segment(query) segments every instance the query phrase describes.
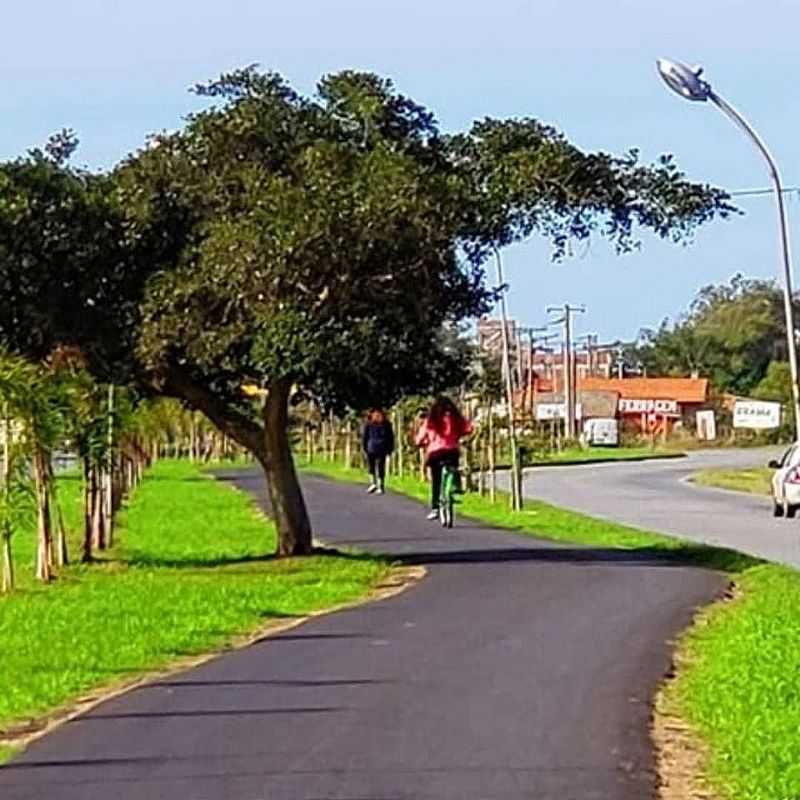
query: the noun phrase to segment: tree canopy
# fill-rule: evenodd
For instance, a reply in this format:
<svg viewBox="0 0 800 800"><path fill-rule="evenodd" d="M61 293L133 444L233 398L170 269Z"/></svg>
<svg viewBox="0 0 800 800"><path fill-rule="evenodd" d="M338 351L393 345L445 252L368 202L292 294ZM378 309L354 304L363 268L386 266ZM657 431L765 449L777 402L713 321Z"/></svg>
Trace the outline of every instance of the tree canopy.
<svg viewBox="0 0 800 800"><path fill-rule="evenodd" d="M175 396L200 410L259 459L267 471L282 553L309 552L310 528L293 468L286 431L288 398L310 396L330 407L388 403L404 393L431 391L446 384L458 362L436 335L444 326L486 312L494 297L482 267L491 251L538 232L549 238L558 259L570 241L600 234L621 252L637 246L640 228L679 242L688 239L699 224L732 211L723 191L688 182L667 156L651 166L641 164L635 151L621 157L582 152L553 129L533 119L482 120L465 133L443 135L431 112L396 91L391 82L374 75L347 71L322 78L313 97L300 96L279 75L246 68L194 88L210 107L189 116L183 130L155 137L108 175L90 176L64 166L58 139L48 151L0 167L0 284L3 288L0 336L16 350L41 354L56 343L79 344L96 369L121 370L151 391ZM262 410L242 394L242 383L256 383L269 391ZM25 330L36 328L36 342L25 342Z"/></svg>
<svg viewBox="0 0 800 800"><path fill-rule="evenodd" d="M645 332L643 345L639 349L639 358L651 375L683 375L693 372L709 377L717 389L745 396L751 393L766 375L771 361L786 360L786 334L782 291L772 281L749 279L737 274L728 284L705 286L698 294L687 313L674 324L665 321L658 331Z"/></svg>

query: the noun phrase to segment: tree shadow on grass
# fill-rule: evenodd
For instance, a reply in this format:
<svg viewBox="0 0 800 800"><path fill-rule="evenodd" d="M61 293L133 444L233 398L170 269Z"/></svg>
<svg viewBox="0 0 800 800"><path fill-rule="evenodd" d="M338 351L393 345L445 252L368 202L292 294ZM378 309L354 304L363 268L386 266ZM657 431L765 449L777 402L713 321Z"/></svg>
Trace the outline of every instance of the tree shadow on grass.
<svg viewBox="0 0 800 800"><path fill-rule="evenodd" d="M183 569L201 570L206 569L211 570L248 564L263 564L274 563L280 560L274 555L213 556L205 557L188 556L184 557L162 557L145 554L134 554L124 559L125 563L131 567L148 568Z"/></svg>
<svg viewBox="0 0 800 800"><path fill-rule="evenodd" d="M301 565L306 557L287 557L274 554L228 556L220 555L201 557L188 555L184 557L161 557L144 553L136 553L119 560L132 567L204 570L213 570L250 564L258 564L263 565L274 564ZM313 557L334 558L365 562L386 561L386 557L366 553L352 552L329 547L315 547L309 556Z"/></svg>

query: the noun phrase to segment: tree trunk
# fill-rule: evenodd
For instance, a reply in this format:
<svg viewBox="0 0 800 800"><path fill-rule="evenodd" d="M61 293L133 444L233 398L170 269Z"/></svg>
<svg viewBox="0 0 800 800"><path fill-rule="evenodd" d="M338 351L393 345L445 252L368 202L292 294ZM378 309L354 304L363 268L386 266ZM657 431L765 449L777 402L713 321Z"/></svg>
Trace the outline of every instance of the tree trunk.
<svg viewBox="0 0 800 800"><path fill-rule="evenodd" d="M67 566L69 562L66 527L64 521L63 515L58 496L58 488L52 466L52 462L48 459L47 464L50 492L51 507L52 517L55 523L56 533L56 562L57 566L62 567Z"/></svg>
<svg viewBox="0 0 800 800"><path fill-rule="evenodd" d="M4 494L3 502L5 507L4 514L9 515L10 496L11 466L10 441L11 435L10 420L6 403L3 410L3 451L2 474L2 490ZM12 529L9 519L3 519L2 530L2 593L10 593L14 587L14 572L11 545Z"/></svg>
<svg viewBox="0 0 800 800"><path fill-rule="evenodd" d="M196 412L192 411L190 415L190 435L189 452L190 460L193 464L196 459Z"/></svg>
<svg viewBox="0 0 800 800"><path fill-rule="evenodd" d="M46 454L37 446L34 456L34 469L37 503L37 541L36 578L44 582L50 581L52 577L51 567L52 561L52 528L50 506L50 491L46 463Z"/></svg>
<svg viewBox="0 0 800 800"><path fill-rule="evenodd" d="M106 549L106 534L103 503L102 481L97 467L93 466L91 472L91 511L92 543L95 550L102 550Z"/></svg>
<svg viewBox="0 0 800 800"><path fill-rule="evenodd" d="M14 587L14 574L11 544L11 529L7 522L3 524L2 539L3 562L2 575L2 593L10 593Z"/></svg>
<svg viewBox="0 0 800 800"><path fill-rule="evenodd" d="M91 484L91 467L88 459L84 459L83 480L84 485L83 489L84 523L84 532L82 554L82 563L88 563L93 560L92 537L92 507Z"/></svg>
<svg viewBox="0 0 800 800"><path fill-rule="evenodd" d="M67 533L62 511L56 495L53 495L54 509L54 515L56 522L57 537L56 540L56 562L59 567L66 567L69 563L69 558L67 538Z"/></svg>
<svg viewBox="0 0 800 800"><path fill-rule="evenodd" d="M272 516L277 529L278 541L277 555L284 556L309 554L312 550L312 532L310 522L292 458L288 433L288 400L292 382L284 380L278 380L271 383L264 411L264 448L257 456L265 471L272 508Z"/></svg>

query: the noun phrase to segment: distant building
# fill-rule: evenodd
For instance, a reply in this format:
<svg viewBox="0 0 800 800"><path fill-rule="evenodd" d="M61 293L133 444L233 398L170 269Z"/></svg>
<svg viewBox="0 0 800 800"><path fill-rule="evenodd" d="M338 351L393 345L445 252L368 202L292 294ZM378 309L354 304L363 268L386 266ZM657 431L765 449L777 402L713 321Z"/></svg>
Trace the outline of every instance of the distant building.
<svg viewBox="0 0 800 800"><path fill-rule="evenodd" d="M579 395L584 392L614 392L618 393L617 414L620 419L644 432L671 430L678 421L685 420L694 428L694 414L708 403L709 379L696 377L686 378L675 377L657 378L606 378L588 377L578 381Z"/></svg>
<svg viewBox="0 0 800 800"><path fill-rule="evenodd" d="M503 339L502 337L503 325L500 319L482 317L478 322L477 326L478 346L481 351L489 354L499 359L502 358ZM513 320L507 320L507 326L510 348L515 350L517 339L517 323Z"/></svg>

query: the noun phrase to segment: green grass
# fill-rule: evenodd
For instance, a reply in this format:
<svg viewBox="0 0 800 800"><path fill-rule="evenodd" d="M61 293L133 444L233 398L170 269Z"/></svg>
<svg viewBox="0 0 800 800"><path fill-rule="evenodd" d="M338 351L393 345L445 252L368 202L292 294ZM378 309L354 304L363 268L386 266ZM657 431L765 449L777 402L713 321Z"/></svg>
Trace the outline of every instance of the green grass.
<svg viewBox="0 0 800 800"><path fill-rule="evenodd" d="M683 666L677 682L670 687L668 697L710 745L710 777L722 796L734 800L795 800L800 797L800 595L800 573L785 567L765 565L745 571L736 581L741 597L736 602L714 605L702 623L693 627L683 641L681 652Z"/></svg>
<svg viewBox="0 0 800 800"><path fill-rule="evenodd" d="M530 466L545 466L553 464L572 464L620 461L637 461L661 458L673 458L686 456L684 452L668 449L645 447L589 447L587 448L571 448L560 451L553 451L543 457L537 456L531 459Z"/></svg>
<svg viewBox="0 0 800 800"><path fill-rule="evenodd" d="M698 565L729 571L735 584L737 600L714 603L684 636L678 649L679 672L667 691L670 705L701 736L709 750L708 779L725 800L798 800L800 796L800 573L791 569L761 562L742 554L686 542L527 500L523 512L510 512L505 495L495 504L477 495L466 495L458 513L526 535L593 546L653 551ZM427 501L429 486L415 477L391 477L388 488ZM325 462L317 462L304 468L341 480L365 480L364 472Z"/></svg>
<svg viewBox="0 0 800 800"><path fill-rule="evenodd" d="M0 743L0 765L14 757L20 750L21 748L17 746L12 745L8 745Z"/></svg>
<svg viewBox="0 0 800 800"><path fill-rule="evenodd" d="M161 462L153 469L119 520L118 545L100 564L70 567L50 586L40 586L27 581L21 590L0 600L0 673L3 677L3 690L0 694L0 732L18 722L44 714L99 686L112 685L183 658L211 651L272 620L286 620L362 597L387 573L387 563L376 558L322 555L299 559L270 559L275 545L274 529L256 510L248 497L202 475L200 469L184 462ZM22 537L16 543L20 567L24 564L26 547Z"/></svg>
<svg viewBox="0 0 800 800"><path fill-rule="evenodd" d="M764 467L762 468L740 469L711 469L700 471L692 476L692 482L702 486L708 486L761 495L769 495L771 479L774 473L772 469Z"/></svg>

